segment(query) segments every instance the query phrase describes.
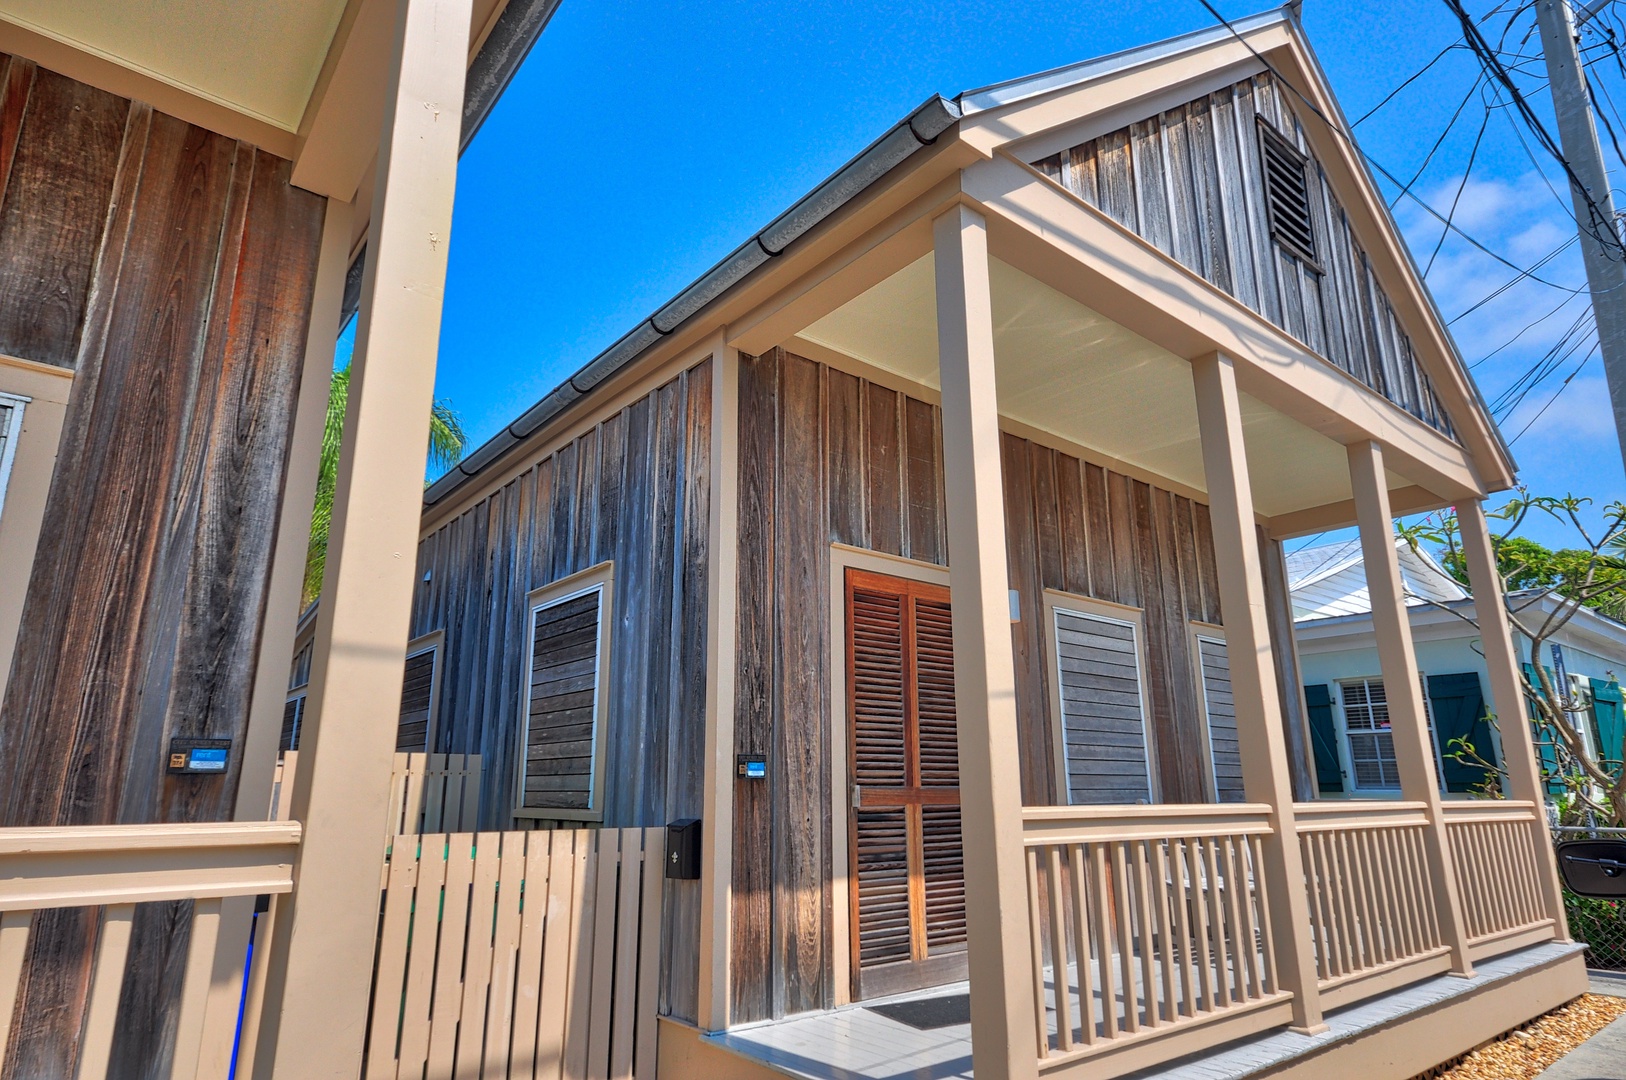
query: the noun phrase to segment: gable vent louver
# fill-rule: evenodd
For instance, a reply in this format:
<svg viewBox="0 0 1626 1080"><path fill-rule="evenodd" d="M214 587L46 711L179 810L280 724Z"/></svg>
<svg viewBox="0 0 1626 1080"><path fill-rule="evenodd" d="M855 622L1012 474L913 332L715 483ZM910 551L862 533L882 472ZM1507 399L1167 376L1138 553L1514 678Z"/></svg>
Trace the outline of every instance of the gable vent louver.
<svg viewBox="0 0 1626 1080"><path fill-rule="evenodd" d="M1291 254L1314 266L1317 262L1314 233L1308 203L1307 159L1269 124L1262 121L1258 124L1266 203L1272 239Z"/></svg>

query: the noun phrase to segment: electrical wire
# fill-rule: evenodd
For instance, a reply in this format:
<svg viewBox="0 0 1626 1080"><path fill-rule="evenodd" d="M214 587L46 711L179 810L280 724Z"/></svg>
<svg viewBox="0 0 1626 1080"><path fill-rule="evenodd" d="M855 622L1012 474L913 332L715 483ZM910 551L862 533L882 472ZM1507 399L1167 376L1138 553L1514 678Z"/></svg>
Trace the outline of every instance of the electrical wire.
<svg viewBox="0 0 1626 1080"><path fill-rule="evenodd" d="M1487 108L1477 135L1473 144L1461 179L1447 215L1447 227L1443 228L1431 254L1422 271L1422 279L1426 279L1449 233L1449 227L1458 208L1462 194L1467 188L1477 156L1491 117L1491 110Z"/></svg>

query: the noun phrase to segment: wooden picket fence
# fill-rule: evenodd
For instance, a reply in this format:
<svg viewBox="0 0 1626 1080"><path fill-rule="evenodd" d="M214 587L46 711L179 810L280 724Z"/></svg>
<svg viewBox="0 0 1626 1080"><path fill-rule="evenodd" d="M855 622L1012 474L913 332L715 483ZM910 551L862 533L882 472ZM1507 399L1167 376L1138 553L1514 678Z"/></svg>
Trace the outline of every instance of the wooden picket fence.
<svg viewBox="0 0 1626 1080"><path fill-rule="evenodd" d="M478 824L482 764L480 755L448 754L396 753L390 783L390 798L385 830L386 836L473 831ZM286 821L299 752L286 750L276 765L270 819Z"/></svg>
<svg viewBox="0 0 1626 1080"><path fill-rule="evenodd" d="M555 830L422 835L415 851L397 839L387 867L364 1073L366 1080L436 1077L572 1080L651 1080L655 1077L664 829Z"/></svg>

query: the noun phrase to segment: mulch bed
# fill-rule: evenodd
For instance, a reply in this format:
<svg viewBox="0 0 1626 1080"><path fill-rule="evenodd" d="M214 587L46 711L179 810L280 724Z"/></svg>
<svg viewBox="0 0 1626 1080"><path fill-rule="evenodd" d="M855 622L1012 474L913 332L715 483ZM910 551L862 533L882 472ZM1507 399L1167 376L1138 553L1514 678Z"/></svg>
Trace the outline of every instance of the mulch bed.
<svg viewBox="0 0 1626 1080"><path fill-rule="evenodd" d="M1543 1015L1457 1059L1423 1074L1418 1080L1532 1080L1567 1053L1626 1012L1626 998L1587 994L1564 1006Z"/></svg>

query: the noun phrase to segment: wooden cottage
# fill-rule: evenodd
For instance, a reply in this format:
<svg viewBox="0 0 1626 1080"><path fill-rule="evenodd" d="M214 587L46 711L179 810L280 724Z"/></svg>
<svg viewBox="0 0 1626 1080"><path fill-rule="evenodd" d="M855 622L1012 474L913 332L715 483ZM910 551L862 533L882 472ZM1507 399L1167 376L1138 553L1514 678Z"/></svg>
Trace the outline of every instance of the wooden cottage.
<svg viewBox="0 0 1626 1080"><path fill-rule="evenodd" d="M699 875L686 878L675 850L664 893L660 1066L677 1075L1117 1076L1202 1052L1209 1075L1413 1075L1575 995L1585 986L1580 950L1568 940L1528 732L1503 728L1510 798L1470 802L1438 787L1391 535L1394 516L1454 504L1462 518L1481 619L1503 627L1480 501L1514 483L1514 465L1365 167L1291 6L1237 23L923 105L425 492L398 748L482 756L482 828L637 827L700 819ZM1359 524L1399 777L1399 799L1318 801L1282 554L1285 538ZM1490 695L1502 716L1521 714L1512 641L1484 634Z"/></svg>

